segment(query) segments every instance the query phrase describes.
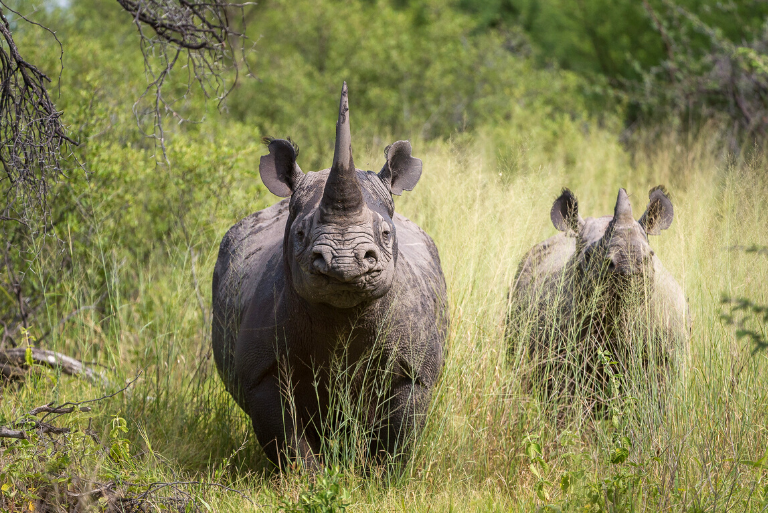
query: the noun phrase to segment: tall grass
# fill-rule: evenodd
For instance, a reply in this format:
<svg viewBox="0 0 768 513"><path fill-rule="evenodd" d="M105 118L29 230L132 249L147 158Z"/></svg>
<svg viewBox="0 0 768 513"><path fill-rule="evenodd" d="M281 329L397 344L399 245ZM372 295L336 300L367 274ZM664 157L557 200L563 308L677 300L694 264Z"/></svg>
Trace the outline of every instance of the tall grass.
<svg viewBox="0 0 768 513"><path fill-rule="evenodd" d="M414 467L463 477L511 492L510 496L534 502L535 475L528 467L524 449L532 434L539 441L550 470L544 479L556 483L566 471L584 471L583 479L593 484L620 471L608 461L617 436L628 435L632 443L629 460L642 475L642 496L626 500L651 509L697 507L720 510L748 497L762 476L739 461L759 459L765 452L766 393L758 385L766 376L766 355L736 335L733 327L722 320L722 294L743 296L765 305L766 258L733 250L732 246L765 246L768 234L756 217L765 211L766 183L759 171L763 162L756 155L737 162L718 157L702 140L687 145L670 137L630 167L627 155L608 141L587 137L576 162L567 167L557 162L507 178L494 176L480 163L447 153L424 160L442 172L425 174L426 193L415 206L406 198L400 210L410 214L434 236L441 253L451 293L452 325L448 360L423 452ZM641 395L631 406L635 411L617 426L586 417L565 427L549 422L550 404L541 404L520 388L520 377L528 372L526 359L506 361L502 322L507 286L525 250L554 231L549 225L549 207L560 186L567 185L578 194L583 213L609 214L619 185L644 200L650 187L659 183L671 184L676 212L673 228L650 241L657 254L685 288L693 318L690 368L684 381L671 390L665 415L653 414L657 405Z"/></svg>
<svg viewBox="0 0 768 513"><path fill-rule="evenodd" d="M549 504L568 511L590 505L600 511L671 510L704 511L740 510L763 511L768 507L768 473L756 463L768 451L768 352L755 341L766 337L765 321L751 308L733 309L740 297L755 305L768 305L768 256L743 249L768 247L765 160L760 151L748 149L738 158L719 153L716 136L680 141L673 133L632 155L604 130L566 136L559 147L542 149L536 139L498 130L444 142L412 143L425 166L416 190L397 200L396 209L420 225L437 243L448 287L451 324L443 373L433 396L426 425L414 447L413 456L399 472L360 471L346 451L367 433L357 424L326 441L334 463L343 465L336 478L349 492L353 510L528 510ZM69 312L95 303L52 335L53 347L108 365L108 377L115 385L142 373L126 393L103 404L92 419L106 431L114 414L126 419L136 463L111 470L131 480L208 480L236 486L267 510L289 502L309 490L311 479L299 469L280 475L269 472L248 420L226 393L210 358L210 279L221 236L238 215L274 200L260 192L249 196L240 185L254 179L244 174L227 183L232 201L218 202L223 212L209 211L167 228L165 240L152 241L162 250L131 253L120 251L119 237L94 246L65 279L67 298L49 316L52 327ZM564 185L577 193L583 215L610 215L619 186L627 188L635 205L645 205L648 189L662 182L671 190L676 215L672 227L649 241L659 257L685 290L694 322L687 371L666 389L664 405L637 385L644 372L624 377L622 399L609 417L573 414L564 423L552 420L559 399L545 399L523 386L532 364L523 351L511 351L504 333L508 291L520 260L531 246L556 232L548 220L551 203ZM5 418L42 403L102 394L96 386L54 376L51 381L31 380L13 392L6 390L0 410ZM199 489L198 493L216 510L237 510L251 506L240 496L219 490ZM359 166L375 168L381 149L356 145ZM105 281L109 297L101 303L89 285L97 277ZM356 408L343 393L337 397L340 412ZM506 136L512 142L503 155L494 151ZM93 230L100 230L99 205L94 205ZM511 154L517 155L514 166L504 165ZM105 468L94 463L94 476Z"/></svg>

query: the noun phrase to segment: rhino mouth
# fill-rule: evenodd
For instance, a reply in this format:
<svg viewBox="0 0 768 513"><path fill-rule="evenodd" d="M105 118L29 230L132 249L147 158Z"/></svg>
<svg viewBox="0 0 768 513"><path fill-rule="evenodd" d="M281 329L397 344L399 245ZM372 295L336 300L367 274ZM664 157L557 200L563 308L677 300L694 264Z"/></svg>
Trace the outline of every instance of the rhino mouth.
<svg viewBox="0 0 768 513"><path fill-rule="evenodd" d="M364 290L370 288L374 288L377 284L378 279L382 273L382 269L373 269L362 274L347 279L322 273L314 273L314 275L323 280L323 282L336 288L355 290Z"/></svg>
<svg viewBox="0 0 768 513"><path fill-rule="evenodd" d="M377 299L385 295L389 288L383 269L376 269L352 278L342 279L324 274L314 273L305 276L303 283L298 290L299 294L312 301L331 305L338 308L350 308L358 305L363 302Z"/></svg>

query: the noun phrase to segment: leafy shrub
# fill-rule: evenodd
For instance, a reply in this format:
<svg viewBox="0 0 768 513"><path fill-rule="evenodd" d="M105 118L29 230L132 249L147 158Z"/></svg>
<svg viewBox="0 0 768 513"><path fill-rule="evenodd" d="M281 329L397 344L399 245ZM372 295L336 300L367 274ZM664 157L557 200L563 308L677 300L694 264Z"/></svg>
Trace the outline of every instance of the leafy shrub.
<svg viewBox="0 0 768 513"><path fill-rule="evenodd" d="M732 138L731 149L738 150L738 141L751 141L758 137L765 137L768 126L768 21L756 27L745 22L739 40L730 39L718 24L706 22L692 11L676 4L670 0L663 0L663 10L651 11L667 50L667 55L658 65L642 70L642 81L630 87L631 96L642 118L657 123L667 121L671 112L685 127L694 128L714 116L731 120L734 126L727 131ZM750 17L750 21L760 18Z"/></svg>
<svg viewBox="0 0 768 513"><path fill-rule="evenodd" d="M473 19L438 0L423 1L408 8L398 8L397 2L331 1L326 2L274 0L259 5L254 12L253 37L261 36L257 53L252 54L251 68L260 80L242 83L229 98L229 111L234 117L268 135L290 136L302 146L302 166L316 170L328 166L332 154L338 94L343 80L349 84L353 136L356 148L373 146L379 154L386 145L398 139L416 138L423 139L443 138L497 123L516 122L522 111L537 112L537 119L557 118L562 115L583 119L587 117L589 97L581 94L591 86L574 74L555 69L539 70L527 56L510 50L505 35L494 32L475 32Z"/></svg>
<svg viewBox="0 0 768 513"><path fill-rule="evenodd" d="M319 475L309 477L307 487L300 492L296 500L285 497L279 499L279 510L288 513L331 513L344 512L351 503L351 493L342 485L342 473L338 467L324 469Z"/></svg>

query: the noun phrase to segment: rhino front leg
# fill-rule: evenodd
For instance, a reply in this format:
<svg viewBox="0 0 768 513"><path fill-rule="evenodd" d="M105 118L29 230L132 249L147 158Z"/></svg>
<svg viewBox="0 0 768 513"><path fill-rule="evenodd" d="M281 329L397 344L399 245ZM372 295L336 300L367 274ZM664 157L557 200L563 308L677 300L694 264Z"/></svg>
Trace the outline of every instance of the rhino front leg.
<svg viewBox="0 0 768 513"><path fill-rule="evenodd" d="M307 469L316 470L321 467L317 456L320 451L320 443L312 428L305 426L297 412L295 397L286 397L281 391L279 380L275 375L269 375L250 391L248 399L250 415L257 438L265 453L270 460L281 468L295 459L301 460Z"/></svg>
<svg viewBox="0 0 768 513"><path fill-rule="evenodd" d="M393 387L391 396L382 409L382 416L378 433L376 448L378 452L385 451L391 457L397 458L407 455L413 447L414 441L424 426L431 396L431 388L422 384L420 380L404 379Z"/></svg>

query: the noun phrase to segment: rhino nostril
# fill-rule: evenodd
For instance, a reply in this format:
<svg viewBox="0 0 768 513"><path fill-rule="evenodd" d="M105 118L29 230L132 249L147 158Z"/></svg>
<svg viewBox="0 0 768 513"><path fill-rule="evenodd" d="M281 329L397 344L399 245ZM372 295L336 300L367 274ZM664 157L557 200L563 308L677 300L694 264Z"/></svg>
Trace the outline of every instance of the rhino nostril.
<svg viewBox="0 0 768 513"><path fill-rule="evenodd" d="M313 251L313 266L317 271L325 272L327 268L327 264L323 255L322 252L317 251Z"/></svg>
<svg viewBox="0 0 768 513"><path fill-rule="evenodd" d="M370 265L374 265L377 263L378 259L378 255L376 251L372 250L368 250L365 254L364 256L364 260L366 260Z"/></svg>

